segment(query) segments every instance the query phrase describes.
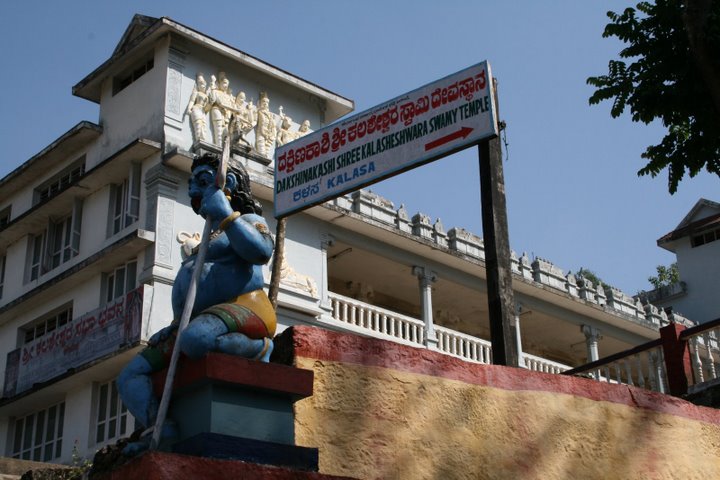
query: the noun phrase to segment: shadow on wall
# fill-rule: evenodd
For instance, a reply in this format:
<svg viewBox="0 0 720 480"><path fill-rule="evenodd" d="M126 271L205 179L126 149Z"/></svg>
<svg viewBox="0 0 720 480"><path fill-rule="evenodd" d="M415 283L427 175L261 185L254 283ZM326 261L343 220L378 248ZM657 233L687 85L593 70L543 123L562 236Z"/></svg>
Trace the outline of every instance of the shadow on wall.
<svg viewBox="0 0 720 480"><path fill-rule="evenodd" d="M720 412L692 405L679 399L626 386L607 385L585 379L538 373L504 367L471 364L434 352L381 341L307 327L294 327L277 343L280 351L294 345L293 360L297 367L315 370L314 396L296 403L296 440L299 445L320 448L320 470L324 473L371 479L475 479L514 478L563 479L656 478L667 474L680 478L715 478L720 472L720 453L715 446L720 445Z"/></svg>

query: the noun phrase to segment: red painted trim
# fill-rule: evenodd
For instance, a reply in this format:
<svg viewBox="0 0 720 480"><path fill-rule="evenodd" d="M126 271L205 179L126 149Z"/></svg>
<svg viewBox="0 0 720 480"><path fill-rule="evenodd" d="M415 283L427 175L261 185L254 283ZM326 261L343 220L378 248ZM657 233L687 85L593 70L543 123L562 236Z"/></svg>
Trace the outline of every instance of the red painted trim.
<svg viewBox="0 0 720 480"><path fill-rule="evenodd" d="M720 425L720 410L697 406L678 398L631 386L604 383L589 379L537 372L505 366L474 364L453 357L421 348L415 348L388 341L335 332L314 327L294 326L291 330L294 356L366 366L384 368L456 380L471 384L516 391L534 391L565 394L601 401L616 403Z"/></svg>
<svg viewBox="0 0 720 480"><path fill-rule="evenodd" d="M121 480L134 479L157 480L204 479L211 480L215 479L272 480L347 480L351 477L344 477L327 475L316 472L302 471L230 460L222 460L152 451L134 459L110 472L94 477L100 480Z"/></svg>
<svg viewBox="0 0 720 480"><path fill-rule="evenodd" d="M210 380L227 384L242 385L249 388L288 394L298 399L311 396L313 389L313 371L288 366L274 363L266 363L234 356L216 353L211 353L200 359L193 361L186 357L180 358L174 384L174 390L194 384ZM164 385L167 369L153 374L153 384L156 394L160 397Z"/></svg>

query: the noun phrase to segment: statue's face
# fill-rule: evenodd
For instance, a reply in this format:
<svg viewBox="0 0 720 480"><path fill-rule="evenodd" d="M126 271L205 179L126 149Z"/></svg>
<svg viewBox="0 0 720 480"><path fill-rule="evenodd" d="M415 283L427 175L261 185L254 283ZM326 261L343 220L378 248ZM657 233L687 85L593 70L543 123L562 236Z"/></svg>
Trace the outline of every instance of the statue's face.
<svg viewBox="0 0 720 480"><path fill-rule="evenodd" d="M188 193L191 201L191 205L195 213L198 215L203 196L207 189L214 185L216 173L212 167L208 165L200 165L194 169L189 180Z"/></svg>

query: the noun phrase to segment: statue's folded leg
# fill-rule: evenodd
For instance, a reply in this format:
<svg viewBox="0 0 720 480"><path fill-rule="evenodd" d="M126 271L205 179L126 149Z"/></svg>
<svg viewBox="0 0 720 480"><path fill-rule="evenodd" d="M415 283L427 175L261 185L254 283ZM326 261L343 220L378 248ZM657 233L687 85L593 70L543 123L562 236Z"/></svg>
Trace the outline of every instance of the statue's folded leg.
<svg viewBox="0 0 720 480"><path fill-rule="evenodd" d="M258 360L268 362L273 349L273 342L270 338L252 339L243 333L233 332L221 336L217 338L217 350L223 353L225 353Z"/></svg>
<svg viewBox="0 0 720 480"><path fill-rule="evenodd" d="M228 327L221 319L214 315L203 313L192 319L180 336L180 347L182 352L189 357L194 359L201 358L209 352L217 350L217 340L219 336L228 333Z"/></svg>
<svg viewBox="0 0 720 480"><path fill-rule="evenodd" d="M157 416L159 402L153 391L151 374L158 369L152 366L150 361L141 353L131 360L118 377L117 383L120 396L128 410L143 427L147 428L155 423ZM144 451L149 447L151 435L147 434L135 442L128 443L123 450L124 455L133 456ZM174 421L167 419L163 426L161 438L169 438L177 436L177 427Z"/></svg>
<svg viewBox="0 0 720 480"><path fill-rule="evenodd" d="M157 415L158 405L158 401L154 394L150 375L154 370L146 358L141 355L138 355L132 359L119 375L117 382L119 392L124 404L135 419L145 427L151 425L154 421Z"/></svg>

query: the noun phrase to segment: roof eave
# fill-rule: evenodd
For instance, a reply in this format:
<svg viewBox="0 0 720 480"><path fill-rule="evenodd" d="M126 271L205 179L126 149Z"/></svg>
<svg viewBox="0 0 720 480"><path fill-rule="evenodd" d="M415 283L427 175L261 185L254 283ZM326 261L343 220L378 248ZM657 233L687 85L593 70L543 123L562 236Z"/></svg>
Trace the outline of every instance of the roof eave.
<svg viewBox="0 0 720 480"><path fill-rule="evenodd" d="M50 144L41 151L19 166L0 180L0 198L6 198L13 192L22 187L26 183L20 180L40 168L45 164L45 159L52 159L56 153L66 149L71 150L75 150L79 148L83 145L97 138L101 135L103 130L101 126L88 121L81 121ZM33 175L32 180L36 179Z"/></svg>
<svg viewBox="0 0 720 480"><path fill-rule="evenodd" d="M260 71L269 76L307 92L323 100L326 104L325 117L325 122L329 123L353 111L355 107L354 101L348 99L272 65L182 24L176 22L166 17L162 17L141 34L130 42L127 46L117 51L106 61L73 87L72 91L74 95L99 103L100 97L100 83L109 70L124 56L145 45L150 41L166 33L175 33L183 37L202 43L204 46L236 61Z"/></svg>

